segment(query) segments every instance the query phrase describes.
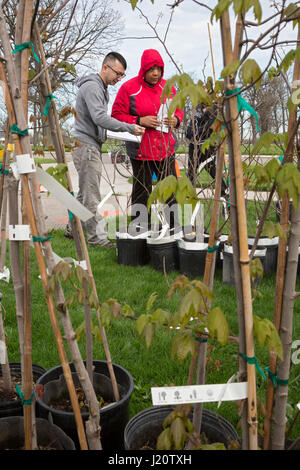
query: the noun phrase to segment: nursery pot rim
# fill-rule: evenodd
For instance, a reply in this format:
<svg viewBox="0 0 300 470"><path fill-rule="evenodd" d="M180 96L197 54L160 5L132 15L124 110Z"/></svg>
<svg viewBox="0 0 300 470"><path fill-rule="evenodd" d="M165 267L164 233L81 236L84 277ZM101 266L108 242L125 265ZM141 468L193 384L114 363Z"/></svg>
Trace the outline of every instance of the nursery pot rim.
<svg viewBox="0 0 300 470"><path fill-rule="evenodd" d="M267 237L261 237L258 239L257 246L270 246L277 245L279 241L279 236L271 238ZM253 237L248 237L248 244L253 246L255 238Z"/></svg>
<svg viewBox="0 0 300 470"><path fill-rule="evenodd" d="M134 385L133 379L130 373L124 368L118 364L112 363L113 368L115 366L125 372L129 379L129 384L128 391L124 395L118 402L114 402L105 407L99 410L101 414L102 409L104 411L109 410L109 411L113 410L123 404L133 393ZM42 400L36 394L36 401L43 404L41 405L50 412L54 412L60 415L66 415L70 416L74 415L74 412L64 411L50 406ZM48 373L49 373L55 369L57 370L60 369L62 370L61 374L59 374L58 378L63 374L62 366L59 365L52 368L43 375L39 379L36 384L36 385L40 384L41 379ZM80 414L84 417L88 417L90 413L88 412L83 412ZM93 363L98 362L107 363L107 361L101 360L94 360ZM77 374L77 372L71 370L71 374ZM73 362L69 362L69 366L73 365L74 366ZM52 382L58 379L53 379L48 382ZM101 372L95 372L93 373L97 373L101 374ZM108 379L110 376L108 373ZM85 363L87 361L82 361Z"/></svg>
<svg viewBox="0 0 300 470"><path fill-rule="evenodd" d="M253 256L258 257L264 257L266 254L267 249L265 248L263 249L257 250L255 251ZM224 244L224 253L233 254L233 247L228 245ZM250 248L249 250L248 248L248 254L252 253L251 252Z"/></svg>
<svg viewBox="0 0 300 470"><path fill-rule="evenodd" d="M208 243L199 242L193 241L186 241L182 239L177 241L178 245L179 248L194 251L202 251L207 250L208 246Z"/></svg>

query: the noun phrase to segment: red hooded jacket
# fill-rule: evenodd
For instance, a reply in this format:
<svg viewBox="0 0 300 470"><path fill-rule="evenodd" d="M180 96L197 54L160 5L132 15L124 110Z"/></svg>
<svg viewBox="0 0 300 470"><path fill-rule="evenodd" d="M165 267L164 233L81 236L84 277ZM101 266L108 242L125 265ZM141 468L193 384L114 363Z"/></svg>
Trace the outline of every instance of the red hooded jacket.
<svg viewBox="0 0 300 470"><path fill-rule="evenodd" d="M137 122L138 117L150 116L157 116L161 104L161 96L166 80L162 78L156 85L152 86L148 85L144 80L145 72L152 67L156 65L162 68L162 77L164 70L164 63L158 51L152 49L148 49L143 52L141 60L141 67L138 76L131 79L124 83L119 90L113 105L111 116L121 121L132 124ZM164 133L159 130L147 127L140 143L126 142L126 149L130 157L145 160L162 160L174 153L174 148L175 140L172 134L172 129L168 133ZM183 117L183 111L176 109L174 114L178 119L180 124ZM176 94L175 89L172 89L172 97Z"/></svg>

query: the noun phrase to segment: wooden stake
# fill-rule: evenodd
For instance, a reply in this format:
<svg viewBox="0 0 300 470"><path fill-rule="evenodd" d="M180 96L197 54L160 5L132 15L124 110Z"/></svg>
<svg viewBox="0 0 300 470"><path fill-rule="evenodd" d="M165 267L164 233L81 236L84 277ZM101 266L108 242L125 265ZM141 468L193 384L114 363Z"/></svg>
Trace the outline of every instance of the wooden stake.
<svg viewBox="0 0 300 470"><path fill-rule="evenodd" d="M67 385L73 408L76 422L81 450L87 450L88 448L84 431L81 413L69 365L67 359L59 326L56 316L55 307L52 296L47 290L48 280L47 272L41 248L40 243L34 243L35 250L43 287L46 298L49 314L63 370ZM9 79L12 91L17 122L19 128L23 129L27 127L27 123L24 114L23 106L18 92L14 92L18 89L15 71L11 56L11 50L10 43L5 24L2 8L0 5L0 35L6 60ZM38 237L39 235L37 228L28 181L28 175L21 175L21 182L23 187L27 213L33 237ZM24 153L31 153L28 135L22 138L24 145ZM38 190L35 175L31 174L32 188L32 192L34 197L34 190Z"/></svg>
<svg viewBox="0 0 300 470"><path fill-rule="evenodd" d="M117 383L114 372L109 348L105 330L101 323L100 312L100 308L97 311L97 317L101 335L107 361L108 368L116 401L120 401L120 397ZM81 222L75 215L73 227L77 228L84 257L87 264L87 269L92 281L92 291L98 300L98 295L87 248ZM34 29L35 33L35 37L38 43L41 60L45 70L45 74L46 82L49 94L52 94L52 89L50 80L46 65L46 61L42 44L37 23L35 23ZM63 158L63 163L67 164L62 135L55 104L52 100L52 106L51 108L53 112L55 121L57 134L60 146L60 153ZM71 193L73 191L72 184L69 172L67 172L68 188Z"/></svg>
<svg viewBox="0 0 300 470"><path fill-rule="evenodd" d="M241 153L241 145L238 124L238 119L237 101L236 97L229 98L229 105L231 133L228 135L228 139L232 140L232 147L234 158L234 166L236 182L237 209L241 273L243 292L243 300L245 320L246 353L248 358L255 358L255 353L253 337L253 323L252 304L249 265L247 226L243 182L243 177ZM248 393L248 413L249 435L249 450L257 450L257 413L255 365L247 363ZM233 57L229 14L227 10L221 17L221 27L222 43L224 58L224 66L228 65L233 62ZM235 80L232 76L226 79L225 90L232 90L236 88Z"/></svg>
<svg viewBox="0 0 300 470"><path fill-rule="evenodd" d="M30 404L24 404L24 423L25 445L25 450L31 450L34 443L34 448L37 448L37 441L33 443L32 436L32 431L37 428L33 423L34 417L32 411L35 406L35 402L32 398L33 392L32 356L31 321L31 298L30 259L30 241L23 241L23 262L24 284L24 376L23 380L24 384L24 394L25 402ZM28 120L28 79L29 57L29 49L24 49L21 53L21 93L25 119ZM33 10L33 0L26 0L25 5L24 18L22 34L22 43L30 42L31 34L31 25ZM22 187L22 223L28 226L28 221Z"/></svg>
<svg viewBox="0 0 300 470"><path fill-rule="evenodd" d="M216 82L215 70L214 61L212 45L210 29L210 25L211 24L207 23L208 29L209 38L210 46L211 55L212 65L213 72L214 82Z"/></svg>

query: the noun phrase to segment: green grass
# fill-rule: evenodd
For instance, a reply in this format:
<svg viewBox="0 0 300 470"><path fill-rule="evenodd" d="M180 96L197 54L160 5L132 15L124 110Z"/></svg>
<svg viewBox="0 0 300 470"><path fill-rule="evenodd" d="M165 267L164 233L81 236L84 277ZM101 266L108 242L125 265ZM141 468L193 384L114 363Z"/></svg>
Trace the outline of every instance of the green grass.
<svg viewBox="0 0 300 470"><path fill-rule="evenodd" d="M130 416L152 405L150 393L151 386L162 386L166 384L185 385L189 368L189 358L181 364L170 356L173 332L167 333L164 329L160 329L151 346L148 350L138 334L133 320L121 318L112 323L106 331L113 362L125 367L133 376L135 387L130 403ZM176 271L169 273L166 280L162 273L152 269L151 265L140 267L130 267L117 264L116 250L103 247L92 248L88 247L98 294L101 302L109 298L115 298L121 303L130 305L138 317L145 312L147 298L154 292L158 293L155 308L160 307L174 314L179 304L179 298L166 299L169 286L180 273ZM48 369L60 363L54 339L34 253L32 249L31 285L32 307L32 360ZM214 340L210 340L207 370L207 383L225 383L238 369L238 352L237 345L233 343L222 346ZM13 285L11 280L9 284L2 283L4 315L8 347L8 357L11 362L20 360ZM224 312L228 320L232 334L238 335L237 306L235 288L222 284L222 271L217 268L214 284L214 296L213 305L218 305ZM263 294L262 298L257 297L253 304L253 311L255 315L272 319L274 307L275 289L275 275L267 275L261 281L260 290ZM64 238L62 230L55 230L53 234L52 245L54 252L61 256L76 257L73 242ZM289 403L294 407L299 401L300 366L292 365L290 374ZM215 402L204 406L216 411L237 426L239 419L236 406L233 402L224 402L218 410ZM293 323L293 339L300 339L300 315L299 301L296 299ZM83 309L75 305L70 312L74 329L78 327L84 318ZM268 351L256 345L256 355L262 368L268 365ZM95 341L93 347L94 359L106 359L102 344ZM257 373L257 393L261 400L265 399L266 384ZM83 334L78 345L85 359L85 339ZM292 432L294 437L300 434L300 419ZM297 279L297 290L300 290L300 279ZM216 360L220 361L220 367L215 364ZM96 324L95 313L93 319Z"/></svg>

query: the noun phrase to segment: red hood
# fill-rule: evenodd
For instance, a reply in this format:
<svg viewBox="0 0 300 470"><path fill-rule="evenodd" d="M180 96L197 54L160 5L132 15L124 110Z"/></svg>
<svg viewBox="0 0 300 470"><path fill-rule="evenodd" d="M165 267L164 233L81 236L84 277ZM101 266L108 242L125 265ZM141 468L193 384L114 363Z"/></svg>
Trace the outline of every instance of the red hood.
<svg viewBox="0 0 300 470"><path fill-rule="evenodd" d="M140 70L138 76L141 80L143 79L146 71L152 67L156 65L157 66L162 67L162 76L163 78L164 68L164 63L162 58L158 51L154 49L148 49L143 52L141 59L141 65Z"/></svg>

